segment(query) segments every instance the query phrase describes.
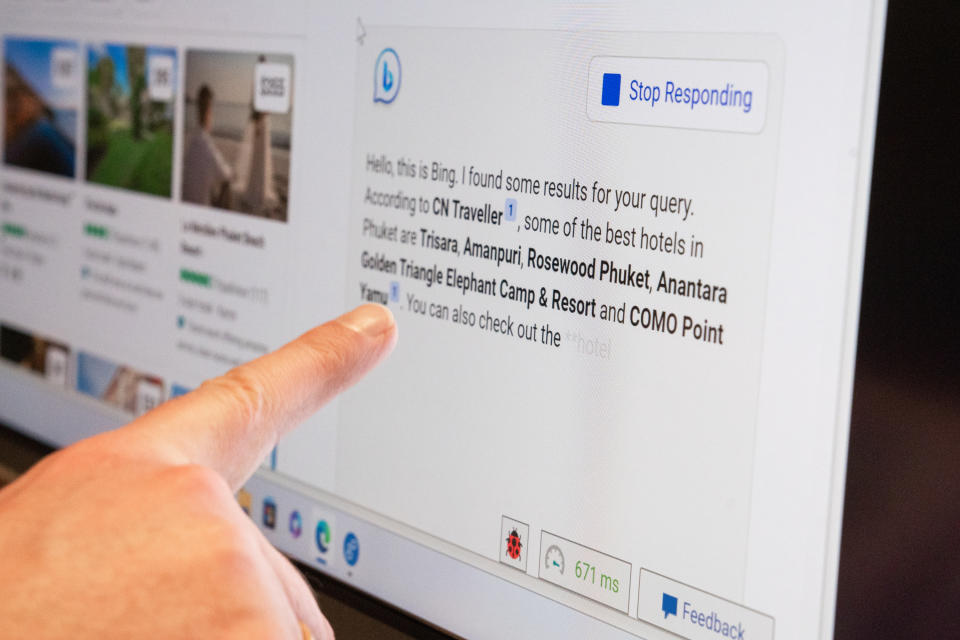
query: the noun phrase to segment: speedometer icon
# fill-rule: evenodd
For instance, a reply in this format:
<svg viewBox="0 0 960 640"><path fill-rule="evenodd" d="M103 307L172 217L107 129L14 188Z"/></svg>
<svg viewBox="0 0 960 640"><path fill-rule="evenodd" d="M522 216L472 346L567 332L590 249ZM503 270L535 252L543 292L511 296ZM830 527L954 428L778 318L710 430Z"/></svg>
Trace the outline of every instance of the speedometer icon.
<svg viewBox="0 0 960 640"><path fill-rule="evenodd" d="M557 545L551 545L548 548L544 556L544 565L546 570L553 570L557 571L561 574L563 574L565 565L563 553Z"/></svg>

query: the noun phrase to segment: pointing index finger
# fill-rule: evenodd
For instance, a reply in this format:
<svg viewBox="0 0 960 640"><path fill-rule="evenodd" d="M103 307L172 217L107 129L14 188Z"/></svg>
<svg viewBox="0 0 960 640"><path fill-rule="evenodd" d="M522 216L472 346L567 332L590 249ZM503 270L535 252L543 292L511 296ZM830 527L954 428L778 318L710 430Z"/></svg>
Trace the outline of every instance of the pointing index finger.
<svg viewBox="0 0 960 640"><path fill-rule="evenodd" d="M283 435L319 409L335 396L359 380L391 351L396 341L396 326L391 312L384 306L367 304L311 330L279 349L206 382L193 392L168 402L116 433L143 439L155 450L162 451L178 463L199 463L218 471L235 490L253 473L262 459Z"/></svg>

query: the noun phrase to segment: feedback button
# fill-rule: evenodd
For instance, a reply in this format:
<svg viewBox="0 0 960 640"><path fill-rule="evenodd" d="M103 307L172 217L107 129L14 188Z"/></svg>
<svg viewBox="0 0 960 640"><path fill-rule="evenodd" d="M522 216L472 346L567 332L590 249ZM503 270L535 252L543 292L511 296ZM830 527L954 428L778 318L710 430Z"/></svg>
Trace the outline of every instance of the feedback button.
<svg viewBox="0 0 960 640"><path fill-rule="evenodd" d="M639 585L638 618L649 623L691 640L774 640L774 622L771 617L641 568Z"/></svg>
<svg viewBox="0 0 960 640"><path fill-rule="evenodd" d="M761 132L765 122L767 99L767 66L764 62L645 58L597 57L591 60L588 83L587 114L592 121L751 133Z"/></svg>

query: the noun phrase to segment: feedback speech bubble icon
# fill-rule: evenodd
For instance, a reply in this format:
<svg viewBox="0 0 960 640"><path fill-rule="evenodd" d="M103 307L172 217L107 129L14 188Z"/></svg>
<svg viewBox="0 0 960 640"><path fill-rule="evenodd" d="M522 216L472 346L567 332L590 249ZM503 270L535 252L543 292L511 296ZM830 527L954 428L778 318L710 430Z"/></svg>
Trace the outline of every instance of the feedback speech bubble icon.
<svg viewBox="0 0 960 640"><path fill-rule="evenodd" d="M376 61L374 77L374 102L391 103L396 97L400 88L401 76L401 68L398 54L391 48L386 48L379 55Z"/></svg>
<svg viewBox="0 0 960 640"><path fill-rule="evenodd" d="M670 614L676 616L678 603L677 597L664 593L663 592L662 601L662 607L661 605L665 620Z"/></svg>

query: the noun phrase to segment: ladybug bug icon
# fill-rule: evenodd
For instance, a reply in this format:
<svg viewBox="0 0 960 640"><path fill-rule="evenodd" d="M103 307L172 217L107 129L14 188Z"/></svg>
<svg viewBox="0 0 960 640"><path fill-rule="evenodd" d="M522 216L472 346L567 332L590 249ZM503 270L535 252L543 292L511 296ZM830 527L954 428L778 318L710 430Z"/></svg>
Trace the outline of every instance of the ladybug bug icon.
<svg viewBox="0 0 960 640"><path fill-rule="evenodd" d="M516 560L520 557L522 549L522 544L519 532L515 528L511 530L506 539L507 545L507 553L511 559Z"/></svg>

